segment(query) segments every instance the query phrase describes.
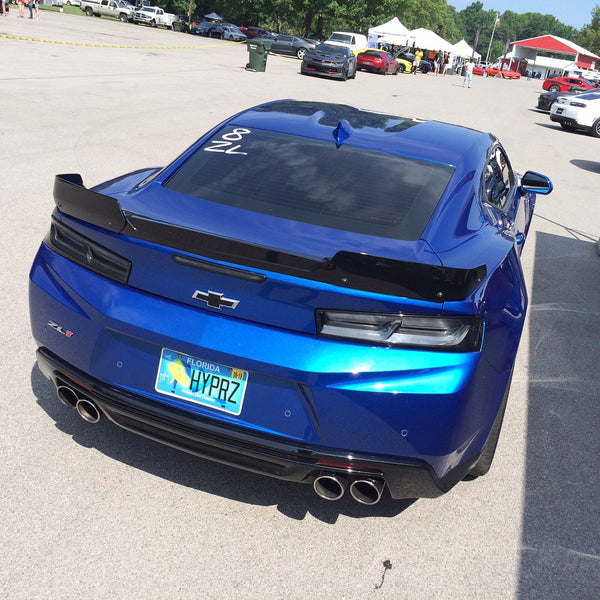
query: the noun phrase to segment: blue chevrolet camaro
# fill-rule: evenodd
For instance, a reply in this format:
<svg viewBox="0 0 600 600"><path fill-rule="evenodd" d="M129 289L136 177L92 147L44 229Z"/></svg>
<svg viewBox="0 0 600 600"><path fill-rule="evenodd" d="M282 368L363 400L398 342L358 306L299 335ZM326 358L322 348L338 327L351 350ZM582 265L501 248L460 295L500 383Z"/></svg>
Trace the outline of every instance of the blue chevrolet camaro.
<svg viewBox="0 0 600 600"><path fill-rule="evenodd" d="M547 177L536 173L515 174L500 142L492 135L457 126L364 111L346 105L284 100L253 107L219 124L167 167L128 174L87 190L78 174L57 175L54 187L55 206L49 231L35 258L30 275L30 316L40 370L55 384L59 399L92 424L104 416L128 430L206 458L274 477L312 484L319 497L335 501L347 491L360 503L376 504L386 487L392 498L437 497L466 476L484 475L490 467L498 439L527 306L527 296L520 258L538 193L547 195L553 187Z"/></svg>

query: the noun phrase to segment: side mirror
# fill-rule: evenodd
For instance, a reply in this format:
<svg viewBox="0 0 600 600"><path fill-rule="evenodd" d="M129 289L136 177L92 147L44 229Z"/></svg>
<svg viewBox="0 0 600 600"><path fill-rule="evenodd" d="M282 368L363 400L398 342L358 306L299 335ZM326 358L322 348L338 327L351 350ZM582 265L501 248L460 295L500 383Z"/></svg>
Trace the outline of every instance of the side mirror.
<svg viewBox="0 0 600 600"><path fill-rule="evenodd" d="M529 192L545 195L549 194L553 189L553 185L549 178L544 175L532 171L528 171L522 176L519 188L522 193Z"/></svg>

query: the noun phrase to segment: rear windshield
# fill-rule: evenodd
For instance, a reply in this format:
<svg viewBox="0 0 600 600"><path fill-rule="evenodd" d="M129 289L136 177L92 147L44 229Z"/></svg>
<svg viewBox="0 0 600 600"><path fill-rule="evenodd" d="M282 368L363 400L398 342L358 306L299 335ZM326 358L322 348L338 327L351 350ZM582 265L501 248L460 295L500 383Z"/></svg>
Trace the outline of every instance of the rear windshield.
<svg viewBox="0 0 600 600"><path fill-rule="evenodd" d="M324 43L316 46L315 53L327 54L340 55L350 56L352 54L350 48L344 46L340 46Z"/></svg>
<svg viewBox="0 0 600 600"><path fill-rule="evenodd" d="M586 92L578 95L578 97L577 101L584 100L598 100L600 97L600 92Z"/></svg>
<svg viewBox="0 0 600 600"><path fill-rule="evenodd" d="M238 127L225 127L196 151L164 185L169 189L191 196L255 212L325 227L388 238L415 240L419 238L454 171L453 167L344 144L338 147L332 137L331 142L272 132Z"/></svg>
<svg viewBox="0 0 600 600"><path fill-rule="evenodd" d="M348 34L346 34L332 33L328 39L331 41L336 41L346 43L352 43L352 36Z"/></svg>

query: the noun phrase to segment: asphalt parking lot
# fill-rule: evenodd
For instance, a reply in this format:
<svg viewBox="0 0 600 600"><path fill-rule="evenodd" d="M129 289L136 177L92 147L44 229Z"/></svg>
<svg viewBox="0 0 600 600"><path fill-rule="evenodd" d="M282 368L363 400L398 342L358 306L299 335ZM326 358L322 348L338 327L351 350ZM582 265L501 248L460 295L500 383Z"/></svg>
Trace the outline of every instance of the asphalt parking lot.
<svg viewBox="0 0 600 600"><path fill-rule="evenodd" d="M266 73L246 72L247 46L107 20L43 11L40 21L18 20L16 9L0 21L0 81L4 108L0 133L3 163L0 187L3 209L0 263L2 269L0 447L0 597L12 600L96 598L309 599L598 599L600 587L600 373L600 258L595 251L600 232L600 140L563 131L534 108L542 82L474 77L472 89L463 89L460 76L381 76L364 73L345 83L300 76L298 60L269 56ZM530 292L530 307L495 463L486 478L462 483L441 499L394 503L387 496L374 507L362 507L348 497L331 504L316 497L311 487L273 480L201 460L125 432L103 420L94 427L63 407L36 366L29 326L27 291L29 266L49 224L54 174L79 172L88 187L137 168L166 164L218 121L248 106L278 98L336 101L407 116L448 121L495 133L502 140L516 171L537 170L550 176L556 188L550 196L540 197L522 260Z"/></svg>

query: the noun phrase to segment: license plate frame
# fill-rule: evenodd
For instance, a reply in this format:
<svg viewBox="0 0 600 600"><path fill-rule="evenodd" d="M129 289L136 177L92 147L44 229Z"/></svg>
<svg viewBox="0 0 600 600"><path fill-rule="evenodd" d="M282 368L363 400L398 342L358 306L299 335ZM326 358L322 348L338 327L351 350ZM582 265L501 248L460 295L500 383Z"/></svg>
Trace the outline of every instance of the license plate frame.
<svg viewBox="0 0 600 600"><path fill-rule="evenodd" d="M184 401L221 411L234 416L239 416L242 410L248 379L247 371L166 348L162 348L157 370L155 385L155 390L159 393Z"/></svg>

